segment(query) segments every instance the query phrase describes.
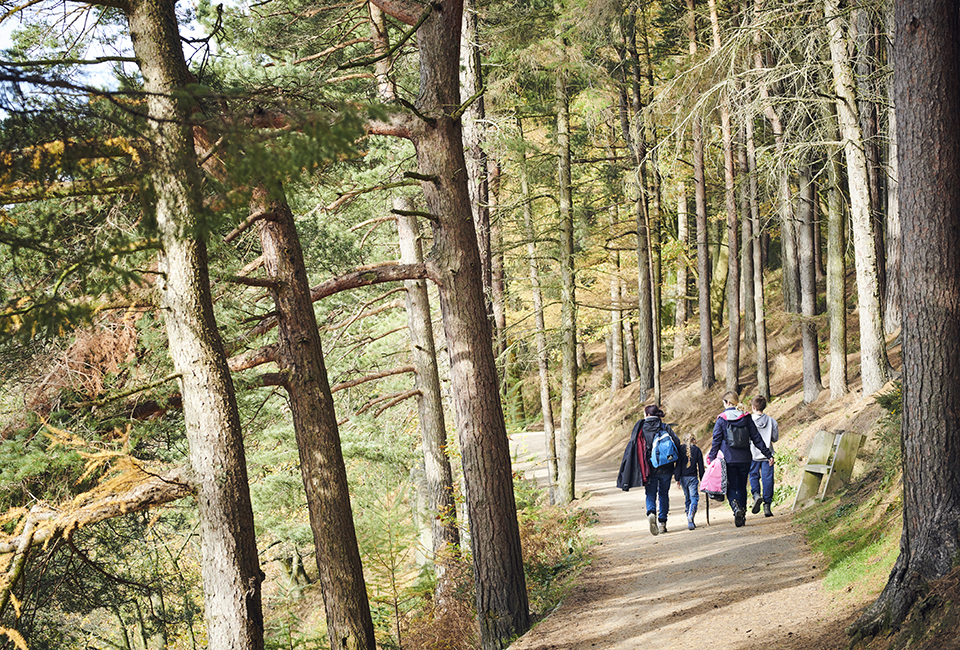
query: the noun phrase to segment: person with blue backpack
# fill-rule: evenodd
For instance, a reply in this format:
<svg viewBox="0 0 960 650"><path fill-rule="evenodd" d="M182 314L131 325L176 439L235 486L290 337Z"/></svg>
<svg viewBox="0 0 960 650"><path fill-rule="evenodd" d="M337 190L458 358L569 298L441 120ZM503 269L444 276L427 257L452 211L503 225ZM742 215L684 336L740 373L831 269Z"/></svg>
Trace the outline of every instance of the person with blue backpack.
<svg viewBox="0 0 960 650"><path fill-rule="evenodd" d="M657 404L645 406L645 415L642 425L642 431L651 469L645 486L647 516L651 534L656 535L667 532L666 525L669 508L669 491L677 463L685 464L685 460L682 456L683 447L680 440L670 427L661 420L666 414Z"/></svg>
<svg viewBox="0 0 960 650"><path fill-rule="evenodd" d="M712 463L717 456L718 452L722 451L727 470L727 498L733 512L736 527L742 527L745 522L745 507L747 503L747 482L753 458L751 442L772 467L774 462L773 453L764 442L751 415L737 408L739 397L734 391L727 391L722 398L724 410L717 418L713 430L712 446L707 458L708 463Z"/></svg>

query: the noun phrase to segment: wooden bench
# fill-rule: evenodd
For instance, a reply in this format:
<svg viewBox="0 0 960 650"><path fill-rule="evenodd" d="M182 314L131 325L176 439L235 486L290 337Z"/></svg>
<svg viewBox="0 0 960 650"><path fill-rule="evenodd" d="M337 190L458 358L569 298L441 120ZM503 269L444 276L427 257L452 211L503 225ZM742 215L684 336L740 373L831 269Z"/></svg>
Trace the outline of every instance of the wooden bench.
<svg viewBox="0 0 960 650"><path fill-rule="evenodd" d="M863 439L863 434L848 432L834 433L822 430L814 436L793 505L794 510L810 505L819 497L820 499L833 492L850 479L858 451Z"/></svg>

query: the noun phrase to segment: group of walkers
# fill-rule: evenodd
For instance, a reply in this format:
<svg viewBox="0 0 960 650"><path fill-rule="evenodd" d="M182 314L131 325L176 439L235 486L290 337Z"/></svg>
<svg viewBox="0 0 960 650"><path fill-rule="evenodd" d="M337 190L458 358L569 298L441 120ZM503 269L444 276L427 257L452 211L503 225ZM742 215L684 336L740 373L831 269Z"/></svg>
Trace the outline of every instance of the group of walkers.
<svg viewBox="0 0 960 650"><path fill-rule="evenodd" d="M674 480L684 493L687 528L694 531L699 501L700 482L708 470L725 476L725 488L718 493L729 502L737 527L743 527L746 517L748 480L753 499L752 512L757 515L762 507L765 516L771 517L774 482L774 464L773 443L779 439L778 422L765 413L767 402L762 396L752 399L750 413L740 402L737 393L729 391L722 396L723 412L717 416L713 429L710 451L705 457L692 434L684 445L670 425L664 422L665 412L656 404L646 406L643 419L636 423L625 451L616 485L625 491L633 487L645 487L646 512L651 534L666 533L670 502L668 493Z"/></svg>

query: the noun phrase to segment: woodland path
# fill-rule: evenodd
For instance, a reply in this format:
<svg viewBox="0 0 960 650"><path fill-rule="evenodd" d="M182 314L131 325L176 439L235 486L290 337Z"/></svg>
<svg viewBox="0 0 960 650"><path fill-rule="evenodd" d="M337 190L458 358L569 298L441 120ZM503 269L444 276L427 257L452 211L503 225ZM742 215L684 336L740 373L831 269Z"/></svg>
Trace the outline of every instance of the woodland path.
<svg viewBox="0 0 960 650"><path fill-rule="evenodd" d="M673 483L670 493L671 507L666 534L651 536L645 516L644 489L623 491L615 487L620 455L615 461L579 458L576 479L579 505L596 513L599 521L591 530L598 543L592 550L592 563L585 569L565 602L509 647L514 650L581 649L627 650L746 649L804 650L845 648L848 640L843 630L857 612L851 605L842 605L822 587L821 561L811 553L798 527L791 523L788 506L775 507L772 519L748 512L746 526L737 530L727 503L711 502L708 527L702 501L695 531L687 531L682 491ZM543 436L534 432L511 436L516 458L543 457ZM522 461L518 467L543 482L544 467Z"/></svg>

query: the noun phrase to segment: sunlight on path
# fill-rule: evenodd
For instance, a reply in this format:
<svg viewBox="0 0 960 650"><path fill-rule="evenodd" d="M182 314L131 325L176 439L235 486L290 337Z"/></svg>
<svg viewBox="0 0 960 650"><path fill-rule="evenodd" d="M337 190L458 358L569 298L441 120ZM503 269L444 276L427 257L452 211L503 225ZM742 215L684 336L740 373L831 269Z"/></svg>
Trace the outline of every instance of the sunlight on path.
<svg viewBox="0 0 960 650"><path fill-rule="evenodd" d="M593 551L593 560L564 604L513 645L510 650L538 650L572 648L599 648L614 650L706 648L720 650L763 647L791 650L838 647L820 644L821 633L827 625L834 631L850 612L821 588L820 566L782 508L771 518L749 514L745 528L736 529L728 505L711 502L711 525L707 527L701 503L697 530L687 531L681 491L673 484L668 533L653 537L648 531L642 488L624 492L615 487L619 456L616 461L581 458L577 468L577 495L584 495L579 504L596 512L600 521L592 530L599 543ZM527 433L510 436L516 467L542 483L546 475L545 467L535 459L543 458L543 433Z"/></svg>

